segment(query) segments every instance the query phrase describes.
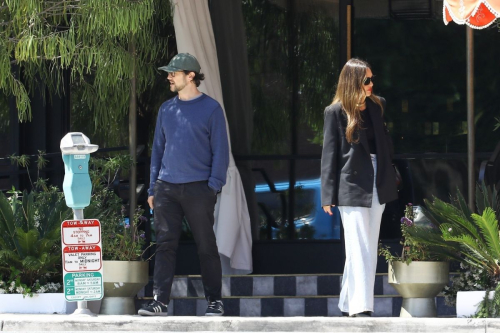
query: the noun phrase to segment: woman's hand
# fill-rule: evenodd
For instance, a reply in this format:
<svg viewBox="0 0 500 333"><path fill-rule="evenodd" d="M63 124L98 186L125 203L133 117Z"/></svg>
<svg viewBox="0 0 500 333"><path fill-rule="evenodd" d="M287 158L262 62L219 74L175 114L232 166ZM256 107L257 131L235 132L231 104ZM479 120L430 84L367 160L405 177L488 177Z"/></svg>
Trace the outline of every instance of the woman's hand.
<svg viewBox="0 0 500 333"><path fill-rule="evenodd" d="M331 212L331 207L335 207L335 205L324 205L326 206L322 206L322 207L326 214L327 212L330 216L333 215L332 210Z"/></svg>

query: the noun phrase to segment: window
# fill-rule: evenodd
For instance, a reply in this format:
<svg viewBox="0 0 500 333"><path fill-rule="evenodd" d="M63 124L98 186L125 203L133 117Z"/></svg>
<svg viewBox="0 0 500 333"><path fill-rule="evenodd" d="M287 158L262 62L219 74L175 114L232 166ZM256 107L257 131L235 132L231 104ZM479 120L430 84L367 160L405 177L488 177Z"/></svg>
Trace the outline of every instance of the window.
<svg viewBox="0 0 500 333"><path fill-rule="evenodd" d="M315 0L311 1L244 0L242 6L246 29L252 103L254 112L251 157L253 164L261 239L339 239L340 221L338 216L331 217L322 211L320 202L319 161L322 147L323 111L331 102L338 73L339 27L338 21L339 7L337 2Z"/></svg>

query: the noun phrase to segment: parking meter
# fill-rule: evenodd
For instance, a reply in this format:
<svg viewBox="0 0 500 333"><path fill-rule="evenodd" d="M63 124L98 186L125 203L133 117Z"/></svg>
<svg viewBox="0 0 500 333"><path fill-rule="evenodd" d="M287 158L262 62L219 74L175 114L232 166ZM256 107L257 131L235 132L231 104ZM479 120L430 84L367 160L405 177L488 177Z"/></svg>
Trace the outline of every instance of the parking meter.
<svg viewBox="0 0 500 333"><path fill-rule="evenodd" d="M67 206L73 209L74 220L84 220L83 209L90 204L92 186L88 170L88 166L90 157L90 153L97 151L98 145L91 144L89 138L80 132L70 132L63 137L60 144L60 148L62 153L62 157L65 167L65 174L63 184L63 190ZM84 315L96 315L88 309L87 301L78 301L77 308L73 314ZM102 256L99 251L99 260L102 260Z"/></svg>
<svg viewBox="0 0 500 333"><path fill-rule="evenodd" d="M97 151L99 145L91 144L89 138L80 132L70 132L64 136L60 143L60 147L65 167L65 174L63 184L63 190L67 206L75 210L83 209L90 204L91 192L92 188L88 170L88 166L90 157L90 153Z"/></svg>

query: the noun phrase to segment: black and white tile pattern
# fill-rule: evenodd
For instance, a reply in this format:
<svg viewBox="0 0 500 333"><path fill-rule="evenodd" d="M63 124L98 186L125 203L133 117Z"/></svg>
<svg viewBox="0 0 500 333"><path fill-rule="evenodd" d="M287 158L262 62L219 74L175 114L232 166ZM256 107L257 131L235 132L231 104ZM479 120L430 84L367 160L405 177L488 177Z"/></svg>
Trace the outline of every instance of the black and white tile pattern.
<svg viewBox="0 0 500 333"><path fill-rule="evenodd" d="M247 298L243 297L241 298L223 298L225 314L225 316L259 317L272 316L278 317L309 316L342 316L338 306L338 297L269 297L261 298L257 297ZM172 299L168 307L168 313L172 316L204 316L207 306L206 300L201 298L181 298L179 299ZM397 296L393 297L376 296L373 317L398 317L400 313L402 298ZM436 298L437 306L437 315L442 317L449 316L456 316L455 308L447 307L444 303L444 298L440 296ZM145 304L150 300L144 299L138 299L138 306Z"/></svg>
<svg viewBox="0 0 500 333"><path fill-rule="evenodd" d="M240 316L249 317L272 316L342 316L338 307L338 296L340 292L342 276L338 274L324 274L320 275L254 276L224 276L222 283L222 292L225 311L225 316ZM204 297L203 284L200 276L181 276L175 278L172 288L172 299L168 307L169 315L180 316L201 316L205 314L207 303ZM383 317L399 316L402 300L398 293L389 285L386 274L376 275L375 286L375 309L374 316ZM438 316L455 316L455 309L444 304L444 297L440 296L436 298ZM151 284L145 288L145 293L143 298L138 299L138 306L149 302L153 295L148 295L148 291L152 292Z"/></svg>
<svg viewBox="0 0 500 333"><path fill-rule="evenodd" d="M224 276L222 283L222 293L223 297L229 297L234 296L241 297L264 296L331 296L340 294L342 276L338 274L330 275L313 275L281 276ZM199 297L203 297L204 293L202 281L200 276L190 276L188 277L175 277L172 289L172 298ZM387 280L387 275L377 275L375 281L375 295L399 295L389 284ZM143 296L146 297L150 296L147 291ZM152 290L152 288L146 288L146 290Z"/></svg>

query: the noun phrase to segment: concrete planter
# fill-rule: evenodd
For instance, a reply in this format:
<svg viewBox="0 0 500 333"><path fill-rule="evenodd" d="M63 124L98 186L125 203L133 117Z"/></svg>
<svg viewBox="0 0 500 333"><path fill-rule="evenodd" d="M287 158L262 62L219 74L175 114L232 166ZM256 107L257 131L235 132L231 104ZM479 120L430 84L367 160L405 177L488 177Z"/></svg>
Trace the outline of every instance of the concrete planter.
<svg viewBox="0 0 500 333"><path fill-rule="evenodd" d="M0 294L0 313L12 313L35 314L55 314L53 313L62 314L67 313L67 303L63 293L44 293L40 294L36 294L32 297L25 296L24 299L22 294Z"/></svg>
<svg viewBox="0 0 500 333"><path fill-rule="evenodd" d="M466 317L470 317L476 314L479 305L483 300L485 296L486 291L457 291L456 308L457 318ZM493 300L494 291L489 292L489 298Z"/></svg>
<svg viewBox="0 0 500 333"><path fill-rule="evenodd" d="M403 301L400 314L400 317L437 317L436 309L435 298L442 290L448 282L449 266L448 262L422 261L414 261L408 265L402 262L390 262L388 272L388 281L398 292L403 297Z"/></svg>
<svg viewBox="0 0 500 333"><path fill-rule="evenodd" d="M132 315L136 313L134 302L134 298L139 291L149 283L148 266L149 266L147 261L105 261L103 263L103 273L104 295L101 305L100 314L128 314Z"/></svg>

